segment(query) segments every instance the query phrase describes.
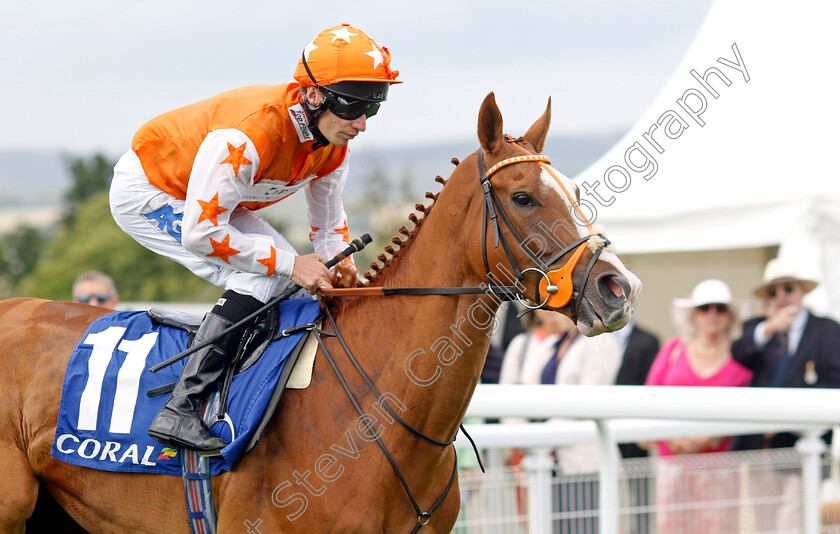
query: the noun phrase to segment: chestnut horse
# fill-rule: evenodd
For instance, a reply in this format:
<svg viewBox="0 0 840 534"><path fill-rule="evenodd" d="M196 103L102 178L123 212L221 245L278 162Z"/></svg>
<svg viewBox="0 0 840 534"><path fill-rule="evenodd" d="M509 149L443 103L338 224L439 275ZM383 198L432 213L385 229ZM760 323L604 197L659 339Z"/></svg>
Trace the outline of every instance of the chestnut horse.
<svg viewBox="0 0 840 534"><path fill-rule="evenodd" d="M329 304L345 343L383 397L378 397L353 366L337 337L323 337L309 389L287 391L257 445L230 471L212 478L219 532L412 532L450 532L459 510L454 448L437 445L394 423L393 413L428 437L447 442L456 434L481 372L500 299L489 291L483 294L359 296ZM576 186L540 157L550 122L550 106L521 139L504 137L501 116L492 93L481 104L478 123L479 150L457 164L454 171L429 208L418 205L423 218L409 217L416 225L405 240L395 238L399 251L389 246L366 287L419 287L486 288L489 268L497 285L519 285L524 296L571 317L587 336L618 329L628 322L640 283L586 226L573 221ZM97 307L32 299L13 299L0 303L0 396L0 424L0 533L22 532L41 488L48 490L83 528L93 533L189 533L183 483L178 477L146 474L122 474L89 469L57 461L50 456L65 365L87 326L104 312ZM365 418L360 416L324 355L326 347ZM555 301L549 285L567 283L575 293ZM566 282L544 272L565 266ZM389 452L393 465L376 442L377 436ZM411 498L423 512L433 510L431 516L419 516ZM393 411L382 410L384 397Z"/></svg>

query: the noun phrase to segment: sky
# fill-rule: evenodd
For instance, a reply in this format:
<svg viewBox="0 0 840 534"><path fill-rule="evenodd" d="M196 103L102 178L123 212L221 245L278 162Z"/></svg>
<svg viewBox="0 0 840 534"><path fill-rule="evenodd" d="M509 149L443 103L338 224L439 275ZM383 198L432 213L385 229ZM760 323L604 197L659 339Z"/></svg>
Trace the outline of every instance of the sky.
<svg viewBox="0 0 840 534"><path fill-rule="evenodd" d="M405 83L393 86L388 101L354 143L355 148L398 146L474 138L479 104L493 90L505 120L506 132L521 136L552 99L552 134L594 134L626 129L652 104L692 42L712 0L642 0L575 2L566 0L373 2L367 1L309 2L189 0L132 2L47 0L0 3L0 150L43 149L83 154L99 151L117 155L127 150L135 131L150 117L241 85L289 83L302 47L323 29L345 22L360 28L392 52L392 65Z"/></svg>

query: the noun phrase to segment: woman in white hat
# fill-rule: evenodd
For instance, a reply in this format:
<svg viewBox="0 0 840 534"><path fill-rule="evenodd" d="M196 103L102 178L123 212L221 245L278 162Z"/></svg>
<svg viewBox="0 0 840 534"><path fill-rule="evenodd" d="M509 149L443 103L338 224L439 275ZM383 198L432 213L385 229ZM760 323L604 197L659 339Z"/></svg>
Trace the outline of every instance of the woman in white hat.
<svg viewBox="0 0 840 534"><path fill-rule="evenodd" d="M730 289L725 282L715 279L701 281L694 289L689 299L675 299L673 308L674 320L681 333L665 344L655 358L645 385L690 386L746 386L750 383L751 372L733 360L730 351L731 342L740 334L742 311L739 304L733 300ZM676 499L685 504L726 498L720 492L737 492L737 481L722 480L712 469L698 477L684 475L681 462L675 460L662 465L663 469L657 477L657 498L660 505L676 504ZM737 531L737 509L694 510L686 510L676 513L659 513L657 519L659 534L680 534ZM681 454L725 451L729 449L732 437L695 437L657 442L658 454L664 457Z"/></svg>

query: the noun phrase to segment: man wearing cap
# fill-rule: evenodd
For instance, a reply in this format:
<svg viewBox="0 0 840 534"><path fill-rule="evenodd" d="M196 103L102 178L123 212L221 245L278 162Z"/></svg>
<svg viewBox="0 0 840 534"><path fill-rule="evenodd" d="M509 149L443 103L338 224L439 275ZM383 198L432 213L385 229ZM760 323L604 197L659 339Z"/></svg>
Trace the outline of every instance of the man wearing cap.
<svg viewBox="0 0 840 534"><path fill-rule="evenodd" d="M133 139L131 149L117 163L110 193L111 210L117 224L143 246L185 265L191 272L226 290L197 332L194 344L210 339L253 312L293 282L313 294L320 288L331 288L330 273L324 264L347 245L349 234L341 197L348 176L348 142L366 129L366 120L375 115L399 73L390 69L390 53L360 29L344 24L322 31L304 47L294 75L296 83L272 86L251 86L233 90L160 115L142 126ZM228 354L236 348L244 331L239 328L191 355L170 398L152 424L148 434L164 444L214 452L228 443L212 435L196 413L196 406L215 385L223 371ZM281 200L301 189L305 192L315 254L298 255L290 243L254 211Z"/></svg>
<svg viewBox="0 0 840 534"><path fill-rule="evenodd" d="M816 282L800 275L794 268L778 258L768 262L760 285L754 289L754 294L763 301L766 316L748 320L744 324L742 336L732 344L732 358L754 372L750 386L763 387L805 387L840 388L840 324L830 319L813 315L802 305L803 297L817 286ZM751 478L750 488L755 497L794 494L801 489L799 476L789 471L777 471L774 478L766 469ZM764 529L801 527L800 513L794 498L793 505L768 506L766 510L757 510L756 519ZM732 450L746 450L793 447L798 437L789 433L737 436L732 445Z"/></svg>

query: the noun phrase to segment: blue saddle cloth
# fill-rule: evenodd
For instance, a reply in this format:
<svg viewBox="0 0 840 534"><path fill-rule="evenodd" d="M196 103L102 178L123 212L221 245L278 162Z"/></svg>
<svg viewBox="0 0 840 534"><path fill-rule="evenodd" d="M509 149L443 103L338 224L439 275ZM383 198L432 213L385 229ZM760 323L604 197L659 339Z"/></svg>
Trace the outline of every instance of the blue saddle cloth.
<svg viewBox="0 0 840 534"><path fill-rule="evenodd" d="M188 342L186 331L152 322L146 312L117 311L104 316L91 324L72 354L64 377L56 431L51 453L56 459L76 465L108 471L154 473L182 476L178 451L151 439L146 432L152 420L162 407L169 395L147 397L146 391L177 381L184 364L184 359L154 373L148 372L148 368L186 349ZM231 468L245 452L274 391L289 354L304 334L300 332L272 342L258 361L246 370L234 375L226 410L236 431L233 437L227 423L215 423L210 430L231 443L221 451L222 457L211 458L211 471L214 475ZM280 329L311 323L319 313L319 303L308 298L283 301L279 306Z"/></svg>

